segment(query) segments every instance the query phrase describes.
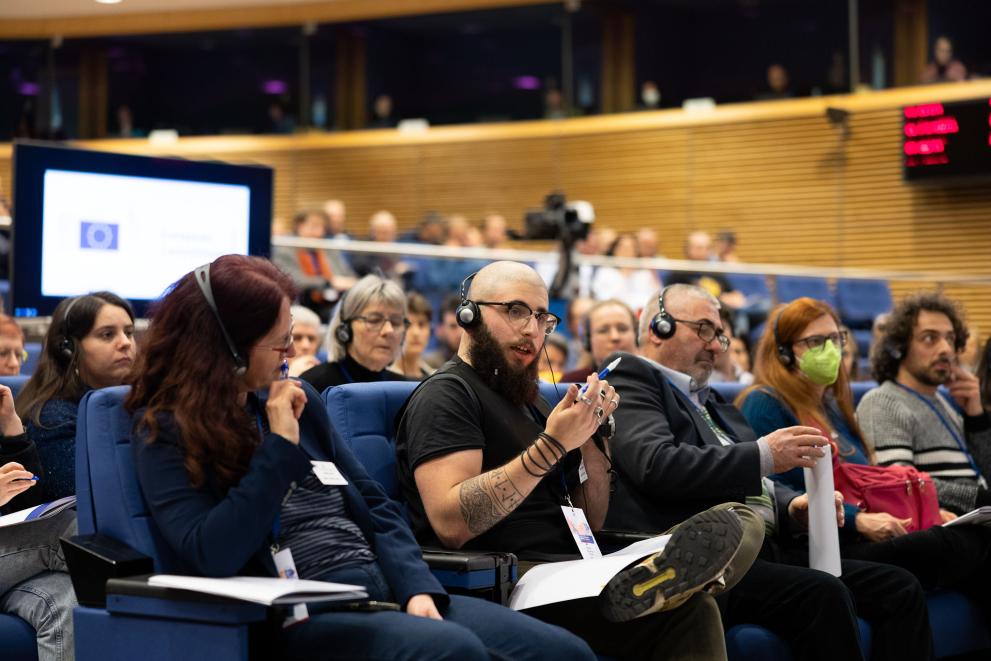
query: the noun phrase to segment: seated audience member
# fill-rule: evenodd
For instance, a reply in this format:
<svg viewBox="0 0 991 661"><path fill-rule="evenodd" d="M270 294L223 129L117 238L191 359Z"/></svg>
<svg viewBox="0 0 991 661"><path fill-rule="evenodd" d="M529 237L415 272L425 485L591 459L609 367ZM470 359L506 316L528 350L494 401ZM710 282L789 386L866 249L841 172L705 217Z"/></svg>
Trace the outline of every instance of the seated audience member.
<svg viewBox="0 0 991 661"><path fill-rule="evenodd" d="M548 294L541 277L529 266L512 262L496 262L464 279L459 320L466 328L457 358L417 388L401 411L396 444L399 477L415 532L420 542L450 547L514 552L525 563L578 558L576 543L560 507L569 504L584 511L590 530L600 530L610 497L609 459L591 438L619 402L611 385L591 375L587 394L579 395L579 386L573 383L553 411L537 390L537 354L559 320L547 310ZM573 600L528 610L530 614L569 629L586 639L597 653L626 658L725 658L725 644L717 608L711 595L701 591L724 574L739 578L753 559L737 553L742 535L740 519L730 511L707 512L677 528L665 550L616 575L599 599ZM691 569L683 564L687 555L705 558ZM586 479L580 482L579 465L584 465Z"/></svg>
<svg viewBox="0 0 991 661"><path fill-rule="evenodd" d="M610 299L593 304L587 315L587 320L582 331L585 342L583 349L591 354L591 364L586 367L575 369L563 375L560 380L565 383L584 382L588 376L599 371L605 366L603 362L608 355L615 352L624 352L635 353L637 349L636 338L637 319L632 310L620 300Z"/></svg>
<svg viewBox="0 0 991 661"><path fill-rule="evenodd" d="M715 240L713 248L713 255L717 261L722 262L736 263L740 261L736 251L737 247L737 239L734 231L724 230L718 233Z"/></svg>
<svg viewBox="0 0 991 661"><path fill-rule="evenodd" d="M422 358L424 350L429 342L432 316L432 309L429 301L419 293L411 292L406 297L406 312L409 323L402 346L401 357L389 368L411 380L420 380L431 374L434 370Z"/></svg>
<svg viewBox="0 0 991 661"><path fill-rule="evenodd" d="M590 367L593 361L591 353L586 347L589 341L587 334L587 318L589 310L596 304L593 298L575 297L569 300L566 311L566 326L570 336L567 368L571 370ZM584 377L580 380L584 382Z"/></svg>
<svg viewBox="0 0 991 661"><path fill-rule="evenodd" d="M600 266L592 279L592 294L597 300L616 299L623 301L630 309L637 310L652 292L656 291L662 285L655 271L649 269ZM630 234L622 234L615 240L606 253L608 256L634 258L639 257L636 238Z"/></svg>
<svg viewBox="0 0 991 661"><path fill-rule="evenodd" d="M76 511L70 508L54 516L6 528L0 538L0 612L20 617L36 630L38 661L71 661L74 657L74 633L72 625L72 611L77 602L58 538L76 534ZM26 470L20 463L8 462L0 466L0 507L6 505L15 497L39 483L32 479L36 474ZM0 385L0 443L12 438L23 438L21 423L14 411L11 391ZM0 446L0 458L6 453L6 447Z"/></svg>
<svg viewBox="0 0 991 661"><path fill-rule="evenodd" d="M27 357L25 347L23 331L14 319L0 312L0 376L18 376Z"/></svg>
<svg viewBox="0 0 991 661"><path fill-rule="evenodd" d="M859 380L859 348L855 336L847 326L841 326L840 331L845 334L846 340L845 344L841 347L842 355L842 367L847 375L848 381L854 382Z"/></svg>
<svg viewBox="0 0 991 661"><path fill-rule="evenodd" d="M928 63L922 74L920 82L927 84L945 82L962 82L966 80L968 75L966 66L954 57L952 41L947 36L940 36L935 40L933 48L933 60Z"/></svg>
<svg viewBox="0 0 991 661"><path fill-rule="evenodd" d="M378 270L387 277L399 279L406 273L409 267L397 255L368 253L353 253L350 258L354 270L359 276L363 276L374 273ZM397 220L393 214L385 210L380 210L372 215L369 220L369 229L368 240L375 242L396 242L398 238Z"/></svg>
<svg viewBox="0 0 991 661"><path fill-rule="evenodd" d="M986 411L991 411L991 336L987 339L980 356L977 373L979 379L982 405Z"/></svg>
<svg viewBox="0 0 991 661"><path fill-rule="evenodd" d="M402 611L349 612L310 603L308 620L272 631L281 658L481 659L498 658L593 658L586 645L570 634L489 602L447 594L430 572L398 508L369 476L335 431L318 393L306 383L279 379L282 362L294 356L290 302L294 294L291 280L264 259L230 255L216 259L202 278L200 269L181 278L154 310L144 353L125 407L136 416L136 440L132 445L138 478L152 518L187 573L206 576L277 575L276 565L290 550L298 577L362 585L373 600L398 603ZM312 460L333 461L347 483L328 486L313 473ZM212 309L204 292L208 287L216 306ZM246 368L239 377L234 367Z"/></svg>
<svg viewBox="0 0 991 661"><path fill-rule="evenodd" d="M506 219L503 215L496 213L488 213L482 218L481 229L483 245L490 249L494 249L502 247L509 239Z"/></svg>
<svg viewBox="0 0 991 661"><path fill-rule="evenodd" d="M555 383L561 382L568 356L568 348L567 341L563 335L556 333L547 336L544 345L544 350L538 359L538 378L546 382Z"/></svg>
<svg viewBox="0 0 991 661"><path fill-rule="evenodd" d="M756 100L775 100L789 98L794 96L790 83L789 75L785 67L777 63L773 63L768 68L766 72L766 88L755 95Z"/></svg>
<svg viewBox="0 0 991 661"><path fill-rule="evenodd" d="M753 375L739 363L735 354L739 353L740 340L734 336L732 328L732 320L728 311L722 308L719 311L724 334L729 340L729 346L727 351L717 353L714 360L712 373L709 379L709 383L739 383L747 385L753 382ZM746 356L746 361L749 367L749 356ZM737 343L735 348L733 342ZM743 353L747 354L744 348Z"/></svg>
<svg viewBox="0 0 991 661"><path fill-rule="evenodd" d="M135 358L134 325L133 311L127 301L109 292L95 292L61 301L54 311L36 370L16 399L16 408L25 425L28 438L35 443L43 470L37 488L26 494L35 503L50 501L75 494L75 445L77 410L80 399L89 390L123 384L130 372Z"/></svg>
<svg viewBox="0 0 991 661"><path fill-rule="evenodd" d="M648 228L641 228L636 234L637 253L642 258L654 258L658 257L658 242L657 233L654 229Z"/></svg>
<svg viewBox="0 0 991 661"><path fill-rule="evenodd" d="M808 548L796 535L808 526L808 498L768 479L774 473L813 465L827 439L809 426L785 426L758 438L738 411L708 386L716 355L729 347L717 299L698 286L673 285L652 297L640 320L640 357L616 353L623 359L609 377L624 400L615 415L616 431L610 445L619 480L606 522L609 529L651 532L660 531L690 515L723 502L748 503L741 516L752 516L766 531L759 559L726 597L725 624L752 623L767 627L789 642L797 659L862 659L856 615L872 621L874 637L872 651L874 659L928 659L933 655L930 631L922 587L909 572L895 567L853 560L843 562L841 578L808 568ZM837 493L837 522L844 516Z"/></svg>
<svg viewBox="0 0 991 661"><path fill-rule="evenodd" d="M885 331L871 356L873 377L880 385L866 394L857 406L857 418L864 435L873 443L878 465L910 465L930 474L935 482L940 506L959 515L982 505L991 505L986 479L991 473L991 419L982 406L978 378L957 365L957 355L966 344L967 330L956 304L941 294L925 293L905 298L896 305L885 326ZM947 386L948 394L938 392L941 384Z"/></svg>
<svg viewBox="0 0 991 661"><path fill-rule="evenodd" d="M293 248L281 246L272 246L272 261L290 275L301 292L300 302L326 318L335 301L354 283L353 271L338 251L309 248ZM330 220L322 209L299 212L293 219L293 235L300 238L313 239L325 239L329 231Z"/></svg>
<svg viewBox="0 0 991 661"><path fill-rule="evenodd" d="M436 369L451 359L457 352L460 345L463 329L457 324L455 315L460 302L460 297L456 294L450 294L442 301L441 313L434 330L434 335L437 342L437 348L424 356L424 360L431 368Z"/></svg>
<svg viewBox="0 0 991 661"><path fill-rule="evenodd" d="M756 385L740 396L742 412L757 434L767 434L782 427L802 423L819 429L830 441L833 456L841 463L873 464L873 453L868 438L862 433L855 417L849 379L841 367L841 348L847 336L840 329L839 318L828 304L811 298L800 298L782 307L766 329L758 347ZM981 526L934 527L909 533L905 529L913 521L899 518L885 511L863 512L856 505L845 504L845 534L840 539L842 557L896 565L912 572L926 590L957 589L969 592L982 604L991 605L991 578L987 571L991 557L991 531ZM804 472L796 468L779 474L778 479L793 489L805 491ZM951 513L943 512L943 523L957 517Z"/></svg>
<svg viewBox="0 0 991 661"><path fill-rule="evenodd" d="M733 361L742 372L751 373L751 360L750 349L746 337L730 336L730 346L729 353Z"/></svg>
<svg viewBox="0 0 991 661"><path fill-rule="evenodd" d="M328 362L318 365L303 373L300 378L308 382L321 392L329 387L343 384L393 380L406 380L403 376L387 369L400 355L400 347L408 325L405 296L397 284L376 275L367 275L358 281L337 306L327 332Z"/></svg>
<svg viewBox="0 0 991 661"><path fill-rule="evenodd" d="M293 305L290 310L293 321L293 338L296 349L296 355L289 363L289 376L297 377L314 366L318 365L322 362L317 356L321 340L321 324L319 316L310 309L299 305Z"/></svg>
<svg viewBox="0 0 991 661"><path fill-rule="evenodd" d="M673 272L667 279L667 284L690 284L700 286L720 300L722 304L733 310L745 307L747 303L746 298L741 292L734 290L723 274L702 272ZM684 245L684 255L685 259L701 262L710 260L712 255L711 238L707 232L701 231L695 231L688 236Z"/></svg>
<svg viewBox="0 0 991 661"><path fill-rule="evenodd" d="M327 231L327 238L345 239L349 239L350 237L345 228L346 224L346 207L343 201L336 199L328 199L323 204L322 209L326 215L328 220Z"/></svg>

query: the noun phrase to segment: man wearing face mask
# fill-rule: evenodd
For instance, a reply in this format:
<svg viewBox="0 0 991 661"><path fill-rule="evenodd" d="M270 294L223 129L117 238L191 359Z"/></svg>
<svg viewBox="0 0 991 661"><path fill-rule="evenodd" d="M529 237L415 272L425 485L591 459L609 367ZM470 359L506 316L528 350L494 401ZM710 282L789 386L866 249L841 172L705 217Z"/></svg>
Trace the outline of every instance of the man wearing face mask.
<svg viewBox="0 0 991 661"><path fill-rule="evenodd" d="M764 518L765 538L757 561L725 599L725 624L755 623L774 631L790 644L796 659L861 659L856 616L868 619L874 628L873 659L930 659L932 650L923 592L917 580L904 569L858 560L843 560L841 579L808 568L808 549L792 535L808 527L808 497L768 479L772 474L813 465L827 439L815 428L795 425L770 430L759 439L738 410L708 387L717 356L730 347L718 300L701 287L681 284L667 287L647 302L640 320L640 358L627 354L613 354L604 360L623 359L609 378L623 398L611 446L619 483L606 520L606 528L649 533L664 529L672 523L720 501L744 501ZM842 500L837 493L837 524L843 524Z"/></svg>

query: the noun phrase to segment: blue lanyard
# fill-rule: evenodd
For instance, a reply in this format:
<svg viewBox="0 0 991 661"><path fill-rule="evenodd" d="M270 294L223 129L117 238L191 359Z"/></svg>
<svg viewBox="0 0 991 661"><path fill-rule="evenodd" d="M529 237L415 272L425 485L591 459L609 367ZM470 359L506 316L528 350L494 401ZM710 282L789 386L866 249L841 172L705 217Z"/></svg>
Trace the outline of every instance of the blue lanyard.
<svg viewBox="0 0 991 661"><path fill-rule="evenodd" d="M980 482L983 484L985 480L975 462L964 441L935 405L930 401L915 390L896 381L896 385L914 396L921 401L932 410L939 419L944 427L950 434L957 444L959 449L966 457L972 469ZM937 397L941 396L937 390Z"/></svg>

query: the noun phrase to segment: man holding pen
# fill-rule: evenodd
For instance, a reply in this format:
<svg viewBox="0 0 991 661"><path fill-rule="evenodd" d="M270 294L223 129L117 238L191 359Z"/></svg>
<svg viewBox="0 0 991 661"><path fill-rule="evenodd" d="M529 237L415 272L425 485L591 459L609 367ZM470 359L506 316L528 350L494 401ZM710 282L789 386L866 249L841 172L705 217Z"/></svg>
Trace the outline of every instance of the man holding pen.
<svg viewBox="0 0 991 661"><path fill-rule="evenodd" d="M584 391L572 384L554 410L537 394L537 355L559 319L547 311L548 293L537 272L523 264L496 261L463 281L457 321L465 330L457 356L413 393L401 412L397 439L398 471L415 533L421 543L456 548L514 552L524 564L595 556L599 550L584 530L600 531L610 502L610 462L607 443L598 437L598 430L621 404L610 383L591 374ZM599 599L570 601L532 609L527 613L564 627L585 638L596 652L626 658L726 658L721 621L708 589L717 589L728 566L738 580L754 557L738 551L743 533L739 517L729 510L703 513L678 528L665 550L617 574ZM706 560L697 564L683 561L689 556Z"/></svg>

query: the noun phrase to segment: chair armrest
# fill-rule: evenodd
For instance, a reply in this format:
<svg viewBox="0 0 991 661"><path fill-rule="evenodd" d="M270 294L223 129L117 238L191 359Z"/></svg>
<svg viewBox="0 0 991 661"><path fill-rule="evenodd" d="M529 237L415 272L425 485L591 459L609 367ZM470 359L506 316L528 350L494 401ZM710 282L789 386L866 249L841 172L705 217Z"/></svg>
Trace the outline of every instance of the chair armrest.
<svg viewBox="0 0 991 661"><path fill-rule="evenodd" d="M113 578L106 582L106 608L109 613L146 616L161 619L169 619L231 625L279 620L277 609L254 603L196 592L155 586L148 583L148 576L135 576L126 578Z"/></svg>
<svg viewBox="0 0 991 661"><path fill-rule="evenodd" d="M106 606L106 584L109 579L151 573L153 569L153 562L151 558L109 536L98 534L91 534L60 538L61 544L78 602L83 606L102 608Z"/></svg>
<svg viewBox="0 0 991 661"><path fill-rule="evenodd" d="M465 593L469 592L502 604L506 603L509 594L517 578L518 559L513 553L474 551L455 551L433 548L423 548L423 557L435 576L445 588L453 591Z"/></svg>

